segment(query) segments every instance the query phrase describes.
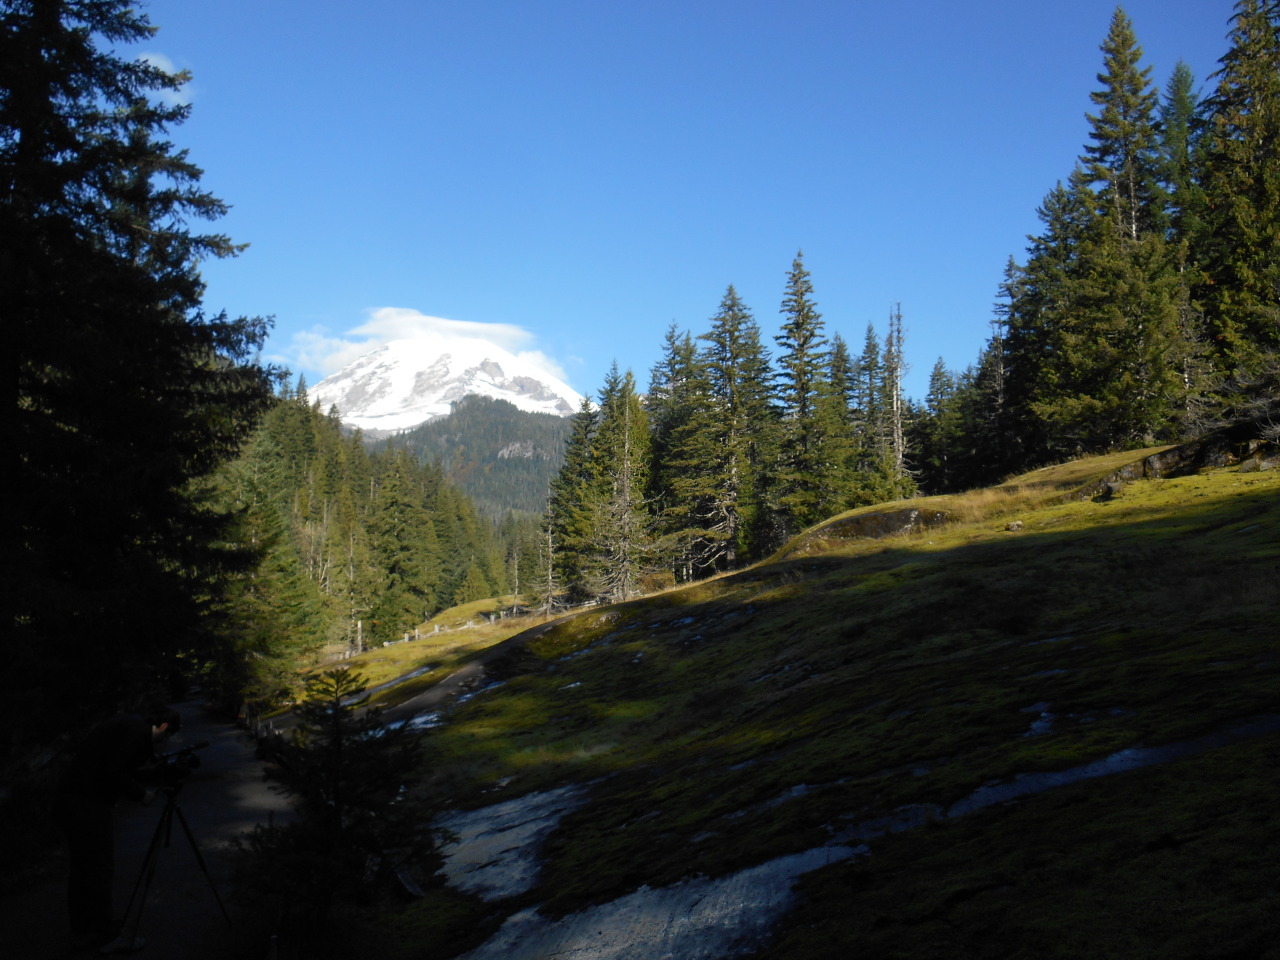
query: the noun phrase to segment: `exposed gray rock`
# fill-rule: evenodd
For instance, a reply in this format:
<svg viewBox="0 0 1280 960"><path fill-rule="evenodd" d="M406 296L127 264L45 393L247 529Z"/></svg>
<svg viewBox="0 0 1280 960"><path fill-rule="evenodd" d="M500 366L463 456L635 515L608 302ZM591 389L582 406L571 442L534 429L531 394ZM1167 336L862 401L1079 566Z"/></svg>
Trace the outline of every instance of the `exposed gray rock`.
<svg viewBox="0 0 1280 960"><path fill-rule="evenodd" d="M878 539L915 532L943 525L951 521L951 516L943 511L909 507L904 508L863 513L834 520L812 530L793 545L793 551L802 549L811 542L866 539Z"/></svg>
<svg viewBox="0 0 1280 960"><path fill-rule="evenodd" d="M1120 496L1123 493L1124 483L1120 481L1106 481L1101 484L1097 494L1093 498L1095 502L1104 502L1112 500Z"/></svg>

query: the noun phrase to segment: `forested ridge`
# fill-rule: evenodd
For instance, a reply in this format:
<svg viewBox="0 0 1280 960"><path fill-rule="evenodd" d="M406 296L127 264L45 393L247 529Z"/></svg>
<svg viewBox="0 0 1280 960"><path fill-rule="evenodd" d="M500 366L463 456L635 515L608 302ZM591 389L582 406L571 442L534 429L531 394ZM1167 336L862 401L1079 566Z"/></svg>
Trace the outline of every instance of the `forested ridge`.
<svg viewBox="0 0 1280 960"><path fill-rule="evenodd" d="M236 520L236 538L252 545L262 559L257 570L236 580L230 606L238 620L230 634L236 646L216 660L229 674L219 676L218 689L231 698L242 694L266 699L296 684L296 670L322 653L357 652L373 644L400 638L443 608L507 592L507 570L492 525L478 518L469 499L446 481L440 468L417 460L404 450L382 444L371 450L358 433L345 433L339 421L310 405L302 387L282 393L240 455L218 474L218 499Z"/></svg>
<svg viewBox="0 0 1280 960"><path fill-rule="evenodd" d="M473 499L480 514L498 522L512 511L539 516L544 511L547 487L563 461L563 449L568 433L565 419L556 415L523 411L508 401L470 394L453 404L448 416L432 420L381 441L383 445L410 450L417 458L440 467L451 482Z"/></svg>

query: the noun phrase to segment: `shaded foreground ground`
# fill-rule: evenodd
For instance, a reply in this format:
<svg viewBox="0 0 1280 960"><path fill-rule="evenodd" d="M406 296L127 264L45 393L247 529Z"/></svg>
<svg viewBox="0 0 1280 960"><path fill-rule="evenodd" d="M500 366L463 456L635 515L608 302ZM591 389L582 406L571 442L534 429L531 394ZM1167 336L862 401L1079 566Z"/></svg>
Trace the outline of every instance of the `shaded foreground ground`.
<svg viewBox="0 0 1280 960"><path fill-rule="evenodd" d="M287 802L263 780L263 765L255 757L253 741L241 730L206 715L197 702L178 705L185 721L182 733L162 748L166 752L209 740L209 746L197 752L202 762L187 780L177 799L233 923L223 919L211 887L175 818L169 847L160 850L157 870L140 920L139 933L147 942L139 957L210 960L265 957L269 948L261 932L241 924L241 910L231 901L232 845L236 837L272 817L288 815ZM0 899L0 919L4 932L3 956L27 960L96 955L70 952L64 897L66 872L65 851L60 847L52 854L58 859L23 891ZM118 914L124 910L139 874L143 859L164 809L163 795L148 807L123 801L117 807L115 908Z"/></svg>

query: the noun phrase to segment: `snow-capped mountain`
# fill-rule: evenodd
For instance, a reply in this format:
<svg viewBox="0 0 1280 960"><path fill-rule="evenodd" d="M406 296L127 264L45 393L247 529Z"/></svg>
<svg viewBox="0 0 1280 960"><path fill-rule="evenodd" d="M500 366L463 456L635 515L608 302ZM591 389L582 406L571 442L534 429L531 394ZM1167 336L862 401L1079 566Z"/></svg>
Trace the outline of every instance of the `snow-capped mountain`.
<svg viewBox="0 0 1280 960"><path fill-rule="evenodd" d="M506 400L523 410L568 416L577 410L582 398L567 384L531 363L487 341L478 338L421 336L391 341L320 382L308 391L309 398L326 411L336 405L342 422L376 436L400 431L449 414L451 403L471 394Z"/></svg>

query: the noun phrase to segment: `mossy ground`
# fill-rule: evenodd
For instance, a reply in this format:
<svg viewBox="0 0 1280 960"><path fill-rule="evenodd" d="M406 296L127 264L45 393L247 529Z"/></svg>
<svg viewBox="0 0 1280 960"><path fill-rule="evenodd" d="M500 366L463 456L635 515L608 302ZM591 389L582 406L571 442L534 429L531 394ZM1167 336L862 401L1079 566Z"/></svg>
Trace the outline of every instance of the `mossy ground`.
<svg viewBox="0 0 1280 960"><path fill-rule="evenodd" d="M543 622L546 618L530 614L489 620L510 609L512 597L483 600L448 609L419 627L419 639L373 647L367 651L343 661L343 665L359 670L371 688L422 669L427 670L396 686L393 692L373 694L374 706L398 703L433 685L496 644Z"/></svg>
<svg viewBox="0 0 1280 960"><path fill-rule="evenodd" d="M475 805L569 782L593 782L591 803L565 819L548 844L538 903L555 914L696 874L720 874L823 843L835 828L912 804L950 805L989 780L1089 763L1122 748L1182 740L1275 710L1280 702L1280 474L1223 469L1175 479L1137 481L1108 503L1062 499L1065 493L1121 464L1114 460L1065 465L945 503L954 524L880 541L833 541L816 531L758 568L569 619L490 664L505 684L458 707L430 738L436 769L429 786L441 806ZM1085 783L872 843L871 857L823 871L804 884L807 902L777 944L776 957L848 956L850 943L872 956L1194 956L1196 946L1165 949L1177 936L1238 957L1261 941L1229 932L1233 923L1275 932L1260 918L1277 899L1277 821L1271 812L1280 778L1276 737L1169 765ZM431 940L430 923L420 923L412 936Z"/></svg>

